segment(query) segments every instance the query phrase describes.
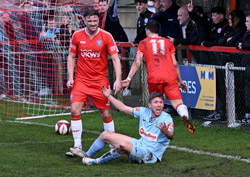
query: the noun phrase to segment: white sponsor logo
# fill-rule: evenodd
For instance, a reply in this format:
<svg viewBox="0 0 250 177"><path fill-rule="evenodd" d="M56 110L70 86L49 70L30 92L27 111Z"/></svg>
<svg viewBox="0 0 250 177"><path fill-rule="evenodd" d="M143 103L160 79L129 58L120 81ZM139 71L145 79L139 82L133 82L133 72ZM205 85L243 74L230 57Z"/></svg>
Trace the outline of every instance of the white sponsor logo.
<svg viewBox="0 0 250 177"><path fill-rule="evenodd" d="M85 44L87 42L85 41L80 41L80 44Z"/></svg>
<svg viewBox="0 0 250 177"><path fill-rule="evenodd" d="M108 99L108 104L107 102L106 106L110 106L110 101Z"/></svg>
<svg viewBox="0 0 250 177"><path fill-rule="evenodd" d="M84 49L85 50L81 50L81 56L85 58L87 58L91 60L99 60L101 55L101 53L99 52L93 52L92 50L88 50Z"/></svg>

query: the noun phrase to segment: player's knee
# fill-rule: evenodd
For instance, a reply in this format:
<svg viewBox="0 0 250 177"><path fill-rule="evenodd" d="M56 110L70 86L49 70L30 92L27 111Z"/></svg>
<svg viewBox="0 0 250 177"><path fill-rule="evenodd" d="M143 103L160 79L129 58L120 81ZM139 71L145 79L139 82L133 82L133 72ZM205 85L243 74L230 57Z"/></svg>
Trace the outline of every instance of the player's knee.
<svg viewBox="0 0 250 177"><path fill-rule="evenodd" d="M100 112L102 118L105 119L111 117L111 111L108 109L101 109Z"/></svg>
<svg viewBox="0 0 250 177"><path fill-rule="evenodd" d="M102 119L107 119L111 117L111 114L109 113L103 113L102 115Z"/></svg>
<svg viewBox="0 0 250 177"><path fill-rule="evenodd" d="M103 131L99 137L100 140L105 141L109 139L110 137L111 135L112 137L112 132L104 131Z"/></svg>
<svg viewBox="0 0 250 177"><path fill-rule="evenodd" d="M126 154L130 154L132 150L133 146L131 143L127 142L120 142L118 146L119 147L119 151Z"/></svg>
<svg viewBox="0 0 250 177"><path fill-rule="evenodd" d="M127 147L132 143L126 142L121 142L120 141L119 146L125 149L127 149Z"/></svg>
<svg viewBox="0 0 250 177"><path fill-rule="evenodd" d="M71 106L71 114L74 115L79 115L80 113L79 108L75 106Z"/></svg>

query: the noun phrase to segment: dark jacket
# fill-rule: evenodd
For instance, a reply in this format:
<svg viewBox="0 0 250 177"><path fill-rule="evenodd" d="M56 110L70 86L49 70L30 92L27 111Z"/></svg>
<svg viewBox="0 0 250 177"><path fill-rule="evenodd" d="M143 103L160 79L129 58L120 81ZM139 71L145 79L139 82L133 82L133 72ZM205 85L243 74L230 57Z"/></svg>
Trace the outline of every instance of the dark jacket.
<svg viewBox="0 0 250 177"><path fill-rule="evenodd" d="M145 27L147 24L149 20L154 14L154 13L150 11L147 8L146 11L138 17L137 24L137 34L135 39L134 42L135 43L139 44L139 42L147 37L146 34Z"/></svg>
<svg viewBox="0 0 250 177"><path fill-rule="evenodd" d="M228 26L228 21L225 19L217 24L211 23L209 21L205 20L194 12L190 12L189 14L192 20L194 20L197 25L203 26L208 29L208 39L202 44L207 47L218 46L218 40L227 33L230 29L229 24Z"/></svg>
<svg viewBox="0 0 250 177"><path fill-rule="evenodd" d="M128 42L128 38L123 28L120 23L118 16L115 17L117 18L112 18L112 13L113 9L111 8L114 6L110 7L109 7L107 12L105 26L105 30L109 32L110 32L113 37L115 41L124 42Z"/></svg>
<svg viewBox="0 0 250 177"><path fill-rule="evenodd" d="M193 23L191 19L190 19L187 26L185 30L186 32L186 39L183 38L182 27L179 28L179 33L178 37L174 39L174 45L182 44L185 45L199 45L206 39L208 31L207 31L205 27L197 25L198 24Z"/></svg>
<svg viewBox="0 0 250 177"><path fill-rule="evenodd" d="M170 8L164 11L161 11L154 15L151 19L153 20L157 20L161 25L160 33L159 34L164 37L171 36L169 37L177 38L178 36L178 30L177 30L179 27L179 22L177 18L178 17L177 14L179 7L178 5L174 4L170 7Z"/></svg>
<svg viewBox="0 0 250 177"><path fill-rule="evenodd" d="M217 24L213 24L213 22L209 31L208 40L203 43L204 46L209 47L214 46L218 46L218 41L220 38L221 37L225 35L230 29L229 24L228 26L228 22L226 19Z"/></svg>
<svg viewBox="0 0 250 177"><path fill-rule="evenodd" d="M208 29L204 26L198 25L194 23L193 25L193 29L190 33L192 34L190 34L191 42L190 40L191 45L201 45L202 42L207 40L208 36Z"/></svg>
<svg viewBox="0 0 250 177"><path fill-rule="evenodd" d="M242 25L234 29L232 28L225 33L224 36L223 36L218 40L218 44L219 46L223 46L234 47L235 46L237 41L243 36L246 30L246 27L243 23ZM227 41L228 38L231 38L228 42Z"/></svg>
<svg viewBox="0 0 250 177"><path fill-rule="evenodd" d="M242 43L242 50L250 50L250 32L248 31L246 31L241 39L239 39L236 43L236 48L238 48L238 44L241 43Z"/></svg>
<svg viewBox="0 0 250 177"><path fill-rule="evenodd" d="M176 38L174 38L174 45L183 44L183 45L187 45L191 44L190 37L192 36L190 36L192 29L193 31L192 27L193 29L193 24L191 20L190 19L185 30L186 32L186 36L185 40L182 32L182 26L179 27L178 37Z"/></svg>

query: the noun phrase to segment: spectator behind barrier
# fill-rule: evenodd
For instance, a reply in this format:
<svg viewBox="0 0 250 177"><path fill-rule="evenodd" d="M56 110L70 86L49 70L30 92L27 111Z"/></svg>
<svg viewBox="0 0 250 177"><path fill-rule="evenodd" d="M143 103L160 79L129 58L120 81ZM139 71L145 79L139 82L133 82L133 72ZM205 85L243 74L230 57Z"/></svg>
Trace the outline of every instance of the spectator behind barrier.
<svg viewBox="0 0 250 177"><path fill-rule="evenodd" d="M14 52L19 49L18 44L15 38L15 35L13 27L11 23L10 22L10 16L9 12L2 12L0 18L0 28L2 32L3 30L2 37L3 42L2 45L3 55L0 56L1 78L4 82L1 83L1 97L6 95L13 96L21 95L22 91L20 82L19 77L18 67L16 64L18 59L19 58L14 55Z"/></svg>
<svg viewBox="0 0 250 177"><path fill-rule="evenodd" d="M105 30L109 32L110 32L113 37L115 41L122 42L128 42L128 38L122 26L121 26L119 18L117 14L117 9L119 1L120 0L114 0L113 5L108 8L106 17L105 26Z"/></svg>
<svg viewBox="0 0 250 177"><path fill-rule="evenodd" d="M157 13L162 10L161 1L162 0L150 0L153 1L153 6L155 10L155 13Z"/></svg>
<svg viewBox="0 0 250 177"><path fill-rule="evenodd" d="M203 7L199 6L194 6L193 10L194 12L205 20L209 22L210 23L212 23L212 19L208 16L206 15L208 14L204 13Z"/></svg>
<svg viewBox="0 0 250 177"><path fill-rule="evenodd" d="M244 89L244 93L241 98L243 98L245 102L245 118L249 118L250 108L250 91L249 93L250 87L250 62L249 57L248 55L244 55L241 59L240 66L245 67L246 67L245 73L239 77L239 81L241 85L243 84ZM250 50L250 16L249 14L246 18L246 22L245 23L247 31L246 31L241 39L240 38L236 44L236 47L240 50Z"/></svg>
<svg viewBox="0 0 250 177"><path fill-rule="evenodd" d="M250 50L250 16L249 14L246 18L246 22L245 23L246 27L246 31L241 39L240 38L236 44L236 47L241 50Z"/></svg>
<svg viewBox="0 0 250 177"><path fill-rule="evenodd" d="M219 38L225 35L230 28L228 22L225 18L226 13L226 9L224 7L218 6L211 9L212 19L212 25L209 21L205 20L194 12L193 10L193 6L190 2L187 6L190 16L195 22L197 25L201 25L204 26L209 30L208 34L208 38L207 40L202 42L201 44L207 47L218 46L218 42Z"/></svg>
<svg viewBox="0 0 250 177"><path fill-rule="evenodd" d="M99 11L99 0L94 0L93 4L93 8L98 11Z"/></svg>
<svg viewBox="0 0 250 177"><path fill-rule="evenodd" d="M68 48L70 44L70 41L72 34L73 36L72 31L70 28L70 21L71 21L70 17L66 14L64 14L61 19L60 32L59 38L60 40L61 47L64 49Z"/></svg>
<svg viewBox="0 0 250 177"><path fill-rule="evenodd" d="M149 19L155 14L147 9L148 5L148 0L135 0L134 3L135 1L136 8L139 14L139 16L137 20L137 33L136 37L133 42L133 43L137 45L142 40L146 38L146 34L145 27L147 24L149 20Z"/></svg>
<svg viewBox="0 0 250 177"><path fill-rule="evenodd" d="M30 10L34 8L33 3L34 2L29 1L25 1L19 5L20 12L16 13L17 17L18 17L21 25L24 31L25 36L26 40L28 40L30 45L31 45L33 49L36 49L37 47L38 36L39 36L37 29L38 29L37 26L41 26L41 22L40 24L32 24L36 22L42 21L42 19L32 19L31 20L30 15L32 13L32 10L31 12L30 11ZM30 12L29 14L28 12Z"/></svg>
<svg viewBox="0 0 250 177"><path fill-rule="evenodd" d="M173 38L169 36L168 37L171 42L175 45L181 44L186 45L200 45L202 41L204 41L205 40L207 35L207 31L205 27L204 26L200 26L196 24L192 21L190 17L186 6L182 6L184 7L180 7L178 11L178 18L180 26L179 30L179 34L177 38Z"/></svg>
<svg viewBox="0 0 250 177"><path fill-rule="evenodd" d="M104 17L105 17L106 12L108 8L109 0L99 0L99 27L103 29L104 29L105 23Z"/></svg>
<svg viewBox="0 0 250 177"><path fill-rule="evenodd" d="M207 47L210 47L218 45L218 39L226 34L226 32L231 29L230 28L226 19L225 18L226 11L224 7L218 6L211 9L212 17L212 21L213 19L212 25L209 21L205 20L194 12L192 3L189 3L187 6L189 13L190 17L194 20L197 25L202 25L206 27L209 31L208 32L208 39L202 42L201 44ZM225 88L225 74L223 70L216 70L216 110L214 111L209 111L208 114L203 117L206 120L225 120L226 118L226 101L225 97L226 93ZM212 52L204 52L204 51L200 53L199 61L196 61L200 64L216 65L223 66L225 65L225 59L216 53Z"/></svg>
<svg viewBox="0 0 250 177"><path fill-rule="evenodd" d="M160 33L159 34L164 37L170 36L170 37L174 38L178 37L178 34L179 22L177 18L177 14L179 7L180 6L176 5L174 0L161 0L162 11L158 12L150 19L158 21L161 25Z"/></svg>
<svg viewBox="0 0 250 177"><path fill-rule="evenodd" d="M230 29L228 22L225 18L226 12L225 8L220 6L218 6L211 9L212 19L213 23L211 25L209 33L208 40L203 42L202 45L209 47L218 45L218 39L222 36L226 34Z"/></svg>
<svg viewBox="0 0 250 177"><path fill-rule="evenodd" d="M60 18L61 16L60 25L60 33L58 36L60 42L60 46L54 48L54 58L57 59L58 69L57 68L58 74L58 81L59 79L58 86L59 86L58 89L59 93L67 93L67 89L66 85L67 81L67 60L68 50L72 36L77 26L71 25L71 18L73 10L71 7L71 10L67 11L68 12L62 11L61 10ZM62 90L63 88L63 92Z"/></svg>
<svg viewBox="0 0 250 177"><path fill-rule="evenodd" d="M54 17L52 17L48 19L48 22L47 31L46 28L45 24L44 24L42 32L41 32L39 37L39 41L43 41L48 50L52 50L53 48L53 41L54 41L58 38L57 34L58 35L60 31L56 24L55 19L54 21Z"/></svg>
<svg viewBox="0 0 250 177"><path fill-rule="evenodd" d="M238 39L243 36L243 35L246 30L246 28L244 24L246 19L245 15L242 11L238 10L234 10L229 14L229 18L228 20L230 28L218 41L218 46L223 46L234 47ZM239 82L241 79L245 77L239 77L241 71L235 71L235 78L241 78L236 80L235 81L235 88L236 92L235 93L236 113L238 117L243 117L244 110L244 106L242 106L242 100L244 100L243 96L241 91L244 87L242 83L245 81ZM241 61L237 60L234 56L236 56L232 53L231 53L227 55L226 54L219 58L221 59L225 61L225 63L230 62L234 63L235 66L239 66Z"/></svg>
<svg viewBox="0 0 250 177"><path fill-rule="evenodd" d="M39 42L39 36L42 30L43 22L43 16L42 11L40 11L36 10L38 9L32 1L24 1L20 4L19 9L21 10L16 13L21 25L24 32L25 37L28 42L28 44L26 44L26 50L27 50L29 54L25 53L26 65L31 66L28 73L37 73L34 75L30 75L30 80L34 80L38 79L43 81L34 86L36 90L40 89L40 91L45 87L46 79L46 74L42 74L44 73L43 68L44 63L46 63L44 58L47 58L47 51L44 47L42 42ZM34 53L34 55L30 55L30 53Z"/></svg>
<svg viewBox="0 0 250 177"><path fill-rule="evenodd" d="M56 47L58 46L54 43L59 44L58 36L60 31L53 17L52 17L48 19L48 22L47 31L45 25L43 26L43 30L40 34L39 41L42 41L47 51L51 51L48 56L43 57L42 64L42 75L46 77L46 84L45 88L44 88L39 91L39 95L42 96L46 96L51 94L52 92L52 88L55 86L53 85L57 82L54 82L54 68L53 66L55 61L53 60L55 59L53 53L54 55L54 47Z"/></svg>
<svg viewBox="0 0 250 177"><path fill-rule="evenodd" d="M223 46L234 47L235 46L237 41L242 37L246 30L246 28L245 24L246 18L244 12L240 10L232 10L234 11L230 12L228 22L229 22L230 30L227 31L224 36L223 36L218 40L218 44L219 46Z"/></svg>

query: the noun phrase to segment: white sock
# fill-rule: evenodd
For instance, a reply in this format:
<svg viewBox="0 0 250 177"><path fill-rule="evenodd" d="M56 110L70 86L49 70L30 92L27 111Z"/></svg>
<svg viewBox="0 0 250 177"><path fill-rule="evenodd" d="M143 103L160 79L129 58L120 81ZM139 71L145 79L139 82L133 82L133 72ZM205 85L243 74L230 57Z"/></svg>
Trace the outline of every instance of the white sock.
<svg viewBox="0 0 250 177"><path fill-rule="evenodd" d="M112 132L115 132L114 123L113 119L112 121L108 123L104 123L103 121L104 131Z"/></svg>
<svg viewBox="0 0 250 177"><path fill-rule="evenodd" d="M186 106L187 105L182 104L177 107L177 112L180 116L181 117L186 116L188 119L188 110Z"/></svg>
<svg viewBox="0 0 250 177"><path fill-rule="evenodd" d="M115 132L114 123L113 119L112 121L108 123L104 123L103 121L104 129L106 131L111 132ZM110 143L109 146L110 149L114 148L114 145L113 147Z"/></svg>
<svg viewBox="0 0 250 177"><path fill-rule="evenodd" d="M82 148L81 140L82 130L82 120L71 120L71 127L72 133L74 140L74 147L77 147Z"/></svg>

